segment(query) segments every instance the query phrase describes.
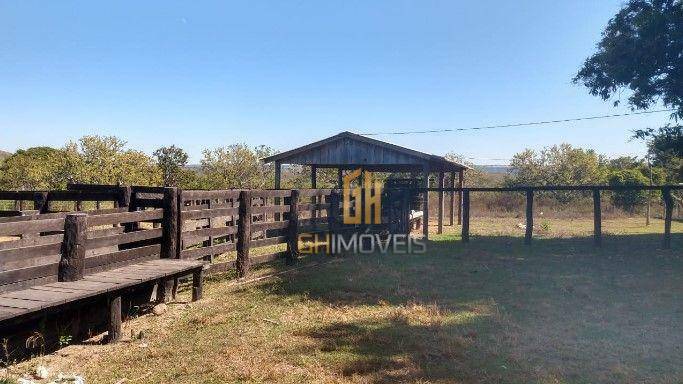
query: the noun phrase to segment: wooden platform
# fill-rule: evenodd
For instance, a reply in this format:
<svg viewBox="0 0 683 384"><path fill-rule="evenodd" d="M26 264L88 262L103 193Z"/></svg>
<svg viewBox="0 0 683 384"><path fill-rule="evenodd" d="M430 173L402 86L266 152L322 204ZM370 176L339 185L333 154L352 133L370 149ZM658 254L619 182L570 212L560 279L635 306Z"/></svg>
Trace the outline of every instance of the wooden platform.
<svg viewBox="0 0 683 384"><path fill-rule="evenodd" d="M0 294L0 323L11 319L22 318L40 311L108 293L114 292L145 283L170 277L174 277L195 271L203 267L203 262L192 260L164 259L156 259L92 274L85 275L83 279L71 282L57 282L34 286L28 289L14 291Z"/></svg>

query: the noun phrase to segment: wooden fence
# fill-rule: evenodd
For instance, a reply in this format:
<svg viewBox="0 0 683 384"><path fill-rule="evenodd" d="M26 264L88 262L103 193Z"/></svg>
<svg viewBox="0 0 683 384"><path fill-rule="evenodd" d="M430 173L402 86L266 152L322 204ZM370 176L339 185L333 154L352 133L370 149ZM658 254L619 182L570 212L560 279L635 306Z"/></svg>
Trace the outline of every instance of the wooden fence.
<svg viewBox="0 0 683 384"><path fill-rule="evenodd" d="M131 212L125 211L114 212L110 210L92 211L85 213L53 213L25 216L0 218L0 236L6 240L0 243L0 293L58 281L61 271L60 262L69 253L64 250L72 245L75 233L82 233L82 245L80 240L76 243L85 249L83 270L87 273L94 273L104 269L160 257L160 253L163 231L153 227L153 223L161 221L165 212L164 208ZM65 239L67 235L71 236L71 240ZM135 223L135 226L125 225Z"/></svg>
<svg viewBox="0 0 683 384"><path fill-rule="evenodd" d="M297 234L304 231L309 232L328 230L330 218L340 215L339 205L331 215L330 202L339 193L329 189L308 189L304 190L220 190L214 191L182 190L178 191L178 225L179 237L178 258L203 259L210 262L209 273L224 272L234 268L240 276L246 275L251 266L281 259L291 263L296 256L296 242ZM233 255L227 259L214 257L226 254Z"/></svg>
<svg viewBox="0 0 683 384"><path fill-rule="evenodd" d="M567 191L588 192L592 193L594 229L593 233L594 245L599 247L602 243L601 191L629 191L648 190L661 192L664 205L664 230L662 242L664 249L671 248L671 227L674 202L671 190L683 190L683 185L646 186L631 185L627 186L537 186L531 187L483 188L422 188L418 191L424 194L431 192L439 193L441 202L444 193L457 192L462 193L462 242L470 242L470 205L472 192L517 192L524 193L526 197L525 220L525 235L524 240L525 244L531 244L533 236L534 212L534 193L541 191L549 192L556 191ZM443 215L443 203L438 206L440 219Z"/></svg>
<svg viewBox="0 0 683 384"><path fill-rule="evenodd" d="M17 211L20 216L0 217L0 236L12 239L0 242L0 287L9 284L23 284L23 280L57 279L57 257L64 238L67 212L52 212L50 202L72 202L77 209L85 201L112 201L116 207L88 210L88 258L86 268L95 271L100 266L116 260L122 262L147 257L153 257L206 260L209 273L223 272L235 269L239 276L245 276L253 265L278 260L292 262L296 257L297 234L304 232L338 232L341 214L339 190L325 189L271 190L216 190L212 191L180 190L174 188L70 185L68 191L0 191L0 200L15 200L18 207L22 207L21 201L33 201L34 205L29 212ZM672 190L683 189L680 185L666 186L555 186L500 188L421 188L418 192L462 192L462 242L470 242L470 195L475 192L517 192L526 195L526 223L525 244L532 244L534 223L534 195L540 191L581 191L592 194L594 205L594 244L599 247L602 242L601 191L648 190L661 190L665 208L663 242L665 248L671 248L671 229L673 205Z"/></svg>

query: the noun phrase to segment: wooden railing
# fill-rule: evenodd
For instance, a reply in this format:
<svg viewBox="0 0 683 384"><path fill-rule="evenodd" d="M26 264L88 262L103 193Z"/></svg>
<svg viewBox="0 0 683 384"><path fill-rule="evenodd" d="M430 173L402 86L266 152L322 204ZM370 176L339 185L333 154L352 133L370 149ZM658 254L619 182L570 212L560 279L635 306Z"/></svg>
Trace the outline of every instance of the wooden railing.
<svg viewBox="0 0 683 384"><path fill-rule="evenodd" d="M153 228L153 223L163 220L165 209L155 209L131 212L94 211L87 213L58 213L4 218L0 219L0 236L6 239L0 243L0 292L4 292L57 281L66 281L59 276L70 274L69 270L75 263L66 260L73 256L74 249L82 253L81 273L93 273L121 265L161 257L162 229ZM135 223L134 227L125 225Z"/></svg>
<svg viewBox="0 0 683 384"><path fill-rule="evenodd" d="M671 247L671 227L674 202L672 195L672 190L683 190L683 185L644 186L638 185L610 186L588 185L579 186L557 185L553 186L511 187L500 187L442 188L421 188L417 191L424 194L429 192L446 193L458 192L462 193L462 242L470 242L470 204L472 192L525 192L526 199L525 214L526 224L524 240L525 244L531 244L533 236L534 206L534 193L541 191L549 192L558 191L566 191L591 192L593 201L593 213L594 229L593 233L594 245L599 247L602 243L602 223L601 200L601 191L637 191L641 190L660 191L664 205L664 231L662 241L663 248L667 249ZM443 204L440 204L438 217L442 220L443 214Z"/></svg>
<svg viewBox="0 0 683 384"><path fill-rule="evenodd" d="M203 259L211 263L208 268L210 273L224 272L232 269L236 270L239 276L246 276L251 266L282 259L290 264L296 257L296 240L298 232L307 231L324 231L328 229L329 205L327 201L334 191L329 189L309 190L230 190L214 191L184 190L178 191L178 217L179 237L178 258ZM232 260L216 260L214 256L234 252ZM315 203L305 203L301 201L315 199ZM309 216L303 219L299 216Z"/></svg>

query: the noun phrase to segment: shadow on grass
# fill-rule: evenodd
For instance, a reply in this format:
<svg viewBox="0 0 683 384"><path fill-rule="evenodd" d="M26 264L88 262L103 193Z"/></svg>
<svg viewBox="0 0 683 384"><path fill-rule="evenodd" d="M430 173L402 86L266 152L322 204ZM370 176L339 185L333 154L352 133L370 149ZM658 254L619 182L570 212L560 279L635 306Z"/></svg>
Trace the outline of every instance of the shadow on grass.
<svg viewBox="0 0 683 384"><path fill-rule="evenodd" d="M314 355L326 364L336 367L341 375L371 382L406 382L425 381L448 382L672 382L681 377L683 334L677 328L683 319L681 300L683 296L683 234L673 234L672 250L661 249L661 235L605 236L601 249L593 247L592 238L534 239L533 246L524 246L521 238L476 236L466 245L454 237L443 236L428 244L428 252L423 255L351 255L343 262L289 276L263 285L271 294L300 297L321 302L332 308L343 308L344 319L310 326L298 332L314 344L295 352Z"/></svg>

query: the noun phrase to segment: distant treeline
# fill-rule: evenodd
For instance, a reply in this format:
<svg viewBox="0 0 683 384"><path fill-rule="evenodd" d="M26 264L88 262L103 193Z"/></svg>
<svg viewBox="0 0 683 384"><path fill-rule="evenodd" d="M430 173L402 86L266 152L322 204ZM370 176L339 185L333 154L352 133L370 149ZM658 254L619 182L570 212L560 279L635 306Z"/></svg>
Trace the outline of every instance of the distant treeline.
<svg viewBox="0 0 683 384"><path fill-rule="evenodd" d="M199 167L188 167L188 155L182 148L171 146L158 148L151 156L137 150L127 148L126 142L116 137L84 136L76 142L70 142L61 148L35 147L17 151L0 161L0 190L37 190L64 189L68 183L78 183L176 186L187 189L272 188L274 181L274 165L261 163L260 159L276 153L272 148L265 146L250 147L245 144L233 144L213 149L204 149ZM622 157L610 159L593 151L562 144L535 151L528 149L514 155L509 165L514 171L506 175L489 174L475 168L466 173L466 186L492 186L606 184L658 184L679 182L681 158L668 159L668 163L655 159L651 165L643 159L634 157ZM283 172L283 188L309 188L309 170L299 166L287 166ZM615 197L613 204L629 210L645 201L646 194L637 192ZM319 187L333 186L336 180L336 172L332 170L320 170L319 175ZM570 202L575 196L569 193L558 193L553 196L560 202ZM450 153L446 158L464 162L456 153Z"/></svg>

